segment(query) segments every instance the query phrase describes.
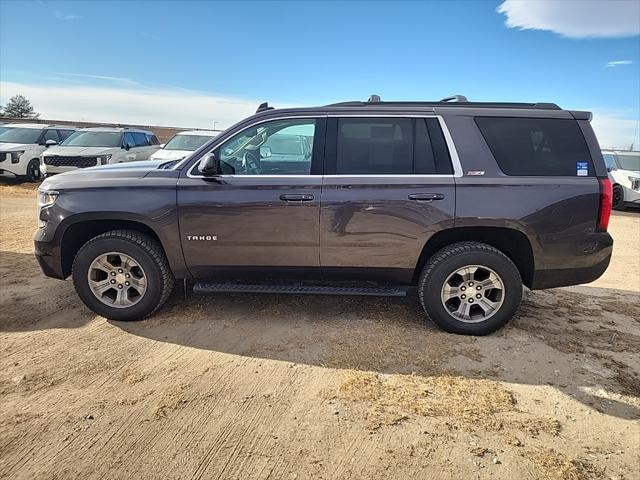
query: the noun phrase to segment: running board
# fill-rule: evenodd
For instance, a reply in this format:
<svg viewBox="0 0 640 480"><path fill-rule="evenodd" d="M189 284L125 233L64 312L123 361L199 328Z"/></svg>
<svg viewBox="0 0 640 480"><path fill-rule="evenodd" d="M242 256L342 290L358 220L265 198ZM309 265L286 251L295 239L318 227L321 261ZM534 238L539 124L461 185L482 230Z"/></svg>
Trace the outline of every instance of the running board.
<svg viewBox="0 0 640 480"><path fill-rule="evenodd" d="M194 285L193 292L197 294L228 293L256 293L281 294L335 295L354 296L373 296L396 297L403 297L407 296L407 287L397 286L375 287L355 287L304 285L294 284L290 285L217 283L199 282Z"/></svg>

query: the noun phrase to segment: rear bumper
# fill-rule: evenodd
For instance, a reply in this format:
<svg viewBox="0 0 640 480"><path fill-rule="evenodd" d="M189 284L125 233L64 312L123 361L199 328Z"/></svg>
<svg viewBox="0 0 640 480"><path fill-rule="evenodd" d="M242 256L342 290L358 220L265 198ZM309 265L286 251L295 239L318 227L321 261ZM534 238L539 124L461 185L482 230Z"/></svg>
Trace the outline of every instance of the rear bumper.
<svg viewBox="0 0 640 480"><path fill-rule="evenodd" d="M607 232L590 235L590 241L580 244L578 248L579 253L574 251L573 261L575 266L568 268L536 270L534 273L532 284L530 288L533 290L568 286L588 283L593 281L600 277L606 270L610 262L613 248L613 239Z"/></svg>

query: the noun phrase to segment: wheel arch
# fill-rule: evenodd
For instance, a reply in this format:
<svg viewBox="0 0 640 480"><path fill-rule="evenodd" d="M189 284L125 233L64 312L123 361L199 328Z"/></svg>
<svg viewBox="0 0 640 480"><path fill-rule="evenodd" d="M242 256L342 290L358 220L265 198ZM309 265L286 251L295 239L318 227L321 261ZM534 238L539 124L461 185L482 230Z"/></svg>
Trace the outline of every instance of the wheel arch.
<svg viewBox="0 0 640 480"><path fill-rule="evenodd" d="M535 266L533 251L530 241L525 234L518 230L506 227L473 227L455 227L439 231L431 237L424 245L413 275L413 284L417 284L418 279L423 267L432 255L445 246L462 241L474 241L488 244L504 253L518 268L524 284L528 287L532 286Z"/></svg>
<svg viewBox="0 0 640 480"><path fill-rule="evenodd" d="M161 239L153 229L144 223L136 220L131 220L100 218L102 219L86 219L75 222L66 227L60 238L61 251L60 253L62 274L64 279L71 274L74 259L77 253L84 244L91 239L101 234L114 230L133 230L145 234L157 241L162 247L166 254L167 252Z"/></svg>

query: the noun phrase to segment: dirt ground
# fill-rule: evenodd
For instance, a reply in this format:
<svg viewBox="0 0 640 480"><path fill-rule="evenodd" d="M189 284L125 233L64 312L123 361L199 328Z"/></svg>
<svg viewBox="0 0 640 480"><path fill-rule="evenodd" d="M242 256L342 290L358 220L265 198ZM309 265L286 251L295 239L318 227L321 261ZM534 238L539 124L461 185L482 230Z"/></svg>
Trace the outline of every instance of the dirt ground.
<svg viewBox="0 0 640 480"><path fill-rule="evenodd" d="M498 333L481 339L444 334L425 321L416 299L220 295L204 298L176 291L166 307L153 318L137 323L110 322L89 312L76 297L72 284L42 277L32 253L32 234L37 220L33 187L0 186L0 478L68 478L395 479L640 479L640 212L615 213L609 227L616 241L612 264L604 277L590 285L527 293L515 320Z"/></svg>

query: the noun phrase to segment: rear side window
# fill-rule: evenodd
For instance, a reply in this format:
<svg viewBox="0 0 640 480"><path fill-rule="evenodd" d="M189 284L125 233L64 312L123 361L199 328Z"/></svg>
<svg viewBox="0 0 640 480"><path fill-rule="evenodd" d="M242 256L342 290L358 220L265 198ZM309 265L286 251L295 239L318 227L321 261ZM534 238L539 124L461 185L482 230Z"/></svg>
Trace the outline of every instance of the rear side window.
<svg viewBox="0 0 640 480"><path fill-rule="evenodd" d="M595 176L592 159L581 131L576 121L567 119L517 118L493 117L476 117L475 120L501 170L507 175L518 176Z"/></svg>
<svg viewBox="0 0 640 480"><path fill-rule="evenodd" d="M447 148L437 118L426 119L392 118L345 118L338 120L336 159L336 174L451 174L452 169Z"/></svg>

